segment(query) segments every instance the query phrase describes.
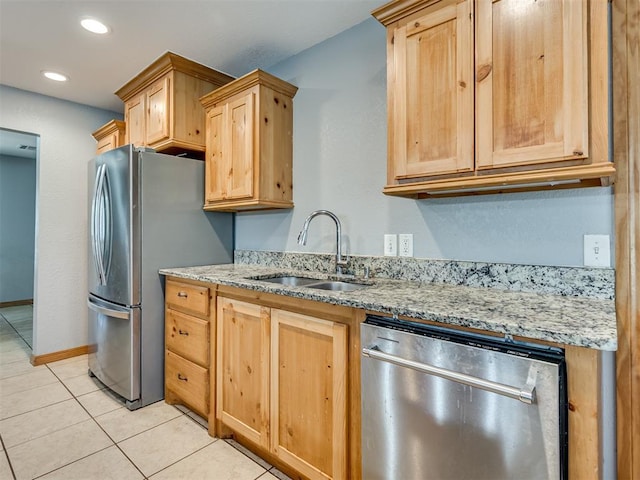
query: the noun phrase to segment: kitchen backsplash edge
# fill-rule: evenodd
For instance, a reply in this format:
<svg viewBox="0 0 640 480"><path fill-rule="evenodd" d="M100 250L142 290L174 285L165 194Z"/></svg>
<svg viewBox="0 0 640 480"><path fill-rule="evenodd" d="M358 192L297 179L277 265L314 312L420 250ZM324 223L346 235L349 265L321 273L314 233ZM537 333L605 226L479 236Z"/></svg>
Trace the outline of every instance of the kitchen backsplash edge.
<svg viewBox="0 0 640 480"><path fill-rule="evenodd" d="M425 259L405 257L395 257L350 255L347 273L362 277L367 266L373 277L380 277L411 281L480 287L535 293L604 299L615 299L615 270L611 268L602 268L528 265ZM321 253L282 252L249 250L234 250L234 264L254 264L292 270L311 271L330 273L334 269L335 255Z"/></svg>

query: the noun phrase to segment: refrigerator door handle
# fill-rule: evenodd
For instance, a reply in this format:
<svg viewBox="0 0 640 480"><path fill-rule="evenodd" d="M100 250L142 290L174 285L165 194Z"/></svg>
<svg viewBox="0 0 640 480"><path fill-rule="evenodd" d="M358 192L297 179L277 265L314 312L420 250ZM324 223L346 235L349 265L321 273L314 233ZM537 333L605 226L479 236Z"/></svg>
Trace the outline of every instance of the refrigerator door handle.
<svg viewBox="0 0 640 480"><path fill-rule="evenodd" d="M123 311L115 310L101 306L91 301L89 298L87 302L89 308L101 314L111 317L119 318L120 319L129 320L130 316L129 311Z"/></svg>
<svg viewBox="0 0 640 480"><path fill-rule="evenodd" d="M104 285L103 272L100 257L100 245L98 235L99 235L98 231L99 227L98 222L98 211L102 189L103 171L106 165L100 165L97 170L91 209L91 222L90 229L93 261L95 266L98 279L100 285Z"/></svg>
<svg viewBox="0 0 640 480"><path fill-rule="evenodd" d="M535 403L535 386L528 384L521 388L503 384L435 366L413 361L382 352L374 345L369 348L362 348L362 354L367 357L417 371L449 380L515 399L529 405Z"/></svg>
<svg viewBox="0 0 640 480"><path fill-rule="evenodd" d="M108 272L110 268L112 249L112 205L111 192L109 182L108 171L105 164L104 166L103 181L102 186L103 198L103 202L101 202L104 214L104 231L102 253L102 265L104 280L106 285Z"/></svg>
<svg viewBox="0 0 640 480"><path fill-rule="evenodd" d="M92 219L91 232L93 244L93 253L96 266L98 272L99 282L103 286L107 284L107 272L109 268L111 257L111 237L112 233L111 200L106 163L98 168L95 192L92 207Z"/></svg>

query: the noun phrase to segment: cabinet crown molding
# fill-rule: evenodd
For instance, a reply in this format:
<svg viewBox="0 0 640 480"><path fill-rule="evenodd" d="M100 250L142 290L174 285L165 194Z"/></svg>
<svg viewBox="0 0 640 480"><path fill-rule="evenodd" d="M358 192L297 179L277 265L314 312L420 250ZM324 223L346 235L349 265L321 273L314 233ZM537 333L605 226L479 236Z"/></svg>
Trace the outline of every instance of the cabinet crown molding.
<svg viewBox="0 0 640 480"><path fill-rule="evenodd" d="M419 11L442 0L394 0L372 11L371 14L381 23L385 26L387 26L403 18Z"/></svg>
<svg viewBox="0 0 640 480"><path fill-rule="evenodd" d="M125 102L141 92L152 83L166 74L172 71L177 71L221 86L233 80L233 77L168 51L161 56L122 87L114 93Z"/></svg>
<svg viewBox="0 0 640 480"><path fill-rule="evenodd" d="M92 133L92 136L97 140L109 134L115 133L119 131L124 132L126 125L124 121L118 120L113 119Z"/></svg>
<svg viewBox="0 0 640 480"><path fill-rule="evenodd" d="M293 98L299 88L260 69L257 69L243 76L236 79L205 95L200 98L202 105L206 108L212 107L218 102L223 101L239 93L257 85L265 86L277 92Z"/></svg>

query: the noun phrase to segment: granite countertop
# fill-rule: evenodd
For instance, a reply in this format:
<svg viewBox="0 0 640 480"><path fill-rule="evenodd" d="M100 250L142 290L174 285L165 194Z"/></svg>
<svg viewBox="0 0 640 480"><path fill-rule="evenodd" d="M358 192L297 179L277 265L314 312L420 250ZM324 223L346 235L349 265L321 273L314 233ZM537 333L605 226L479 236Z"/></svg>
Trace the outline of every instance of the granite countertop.
<svg viewBox="0 0 640 480"><path fill-rule="evenodd" d="M282 274L302 276L324 279L336 277L321 273L245 264L227 264L206 266L160 269L161 274L204 282L231 286L369 310L392 315L402 315L456 326L460 326L570 345L610 351L617 350L615 306L614 300L509 291L490 288L474 287L378 278L369 279L370 286L350 292L336 292L303 287L295 287L265 282L259 279Z"/></svg>

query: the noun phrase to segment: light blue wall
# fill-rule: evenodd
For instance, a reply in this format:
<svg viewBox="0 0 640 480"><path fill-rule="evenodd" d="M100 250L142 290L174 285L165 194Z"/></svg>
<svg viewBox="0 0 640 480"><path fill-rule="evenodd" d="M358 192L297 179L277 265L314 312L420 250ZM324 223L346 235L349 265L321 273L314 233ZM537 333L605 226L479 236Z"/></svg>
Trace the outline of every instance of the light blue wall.
<svg viewBox="0 0 640 480"><path fill-rule="evenodd" d="M597 188L423 200L388 197L381 193L386 177L386 52L384 27L371 19L268 69L274 74L300 87L294 101L294 209L290 211L242 213L237 216L237 249L333 252L335 235L331 221L323 217L313 221L306 247L297 246L296 238L306 216L315 209L328 209L337 214L343 223L344 240L348 253L381 255L384 233L413 233L415 257L528 264L581 266L583 262L583 234L609 234L613 242L613 196L610 188Z"/></svg>
<svg viewBox="0 0 640 480"><path fill-rule="evenodd" d="M33 352L36 356L87 345L87 214L88 202L87 169L88 161L95 155L96 142L91 133L113 118L122 119L120 114L0 85L0 127L39 134L40 138L36 179L36 212Z"/></svg>
<svg viewBox="0 0 640 480"><path fill-rule="evenodd" d="M35 227L36 171L36 160L2 155L0 159L0 302L8 302L33 299L34 283L34 251Z"/></svg>

